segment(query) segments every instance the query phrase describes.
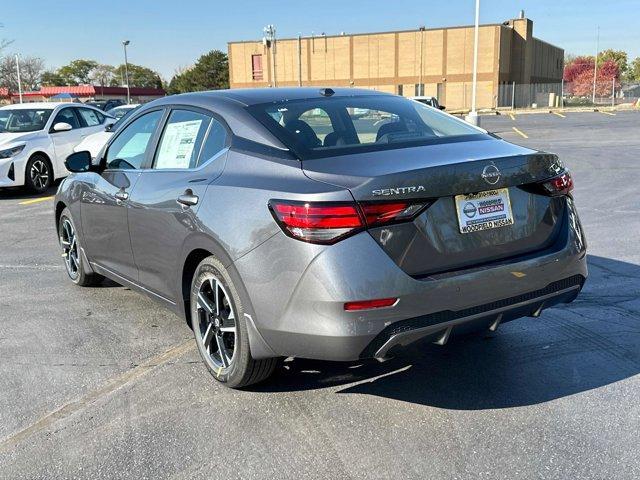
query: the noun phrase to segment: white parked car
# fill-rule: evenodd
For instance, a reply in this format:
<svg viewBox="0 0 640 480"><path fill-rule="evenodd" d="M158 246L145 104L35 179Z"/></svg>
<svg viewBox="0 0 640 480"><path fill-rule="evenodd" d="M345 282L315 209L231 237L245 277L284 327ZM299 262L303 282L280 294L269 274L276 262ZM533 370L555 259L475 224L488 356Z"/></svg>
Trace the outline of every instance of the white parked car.
<svg viewBox="0 0 640 480"><path fill-rule="evenodd" d="M74 152L89 151L92 158L95 158L113 134L137 108L139 104L133 108L128 108L122 116L118 117L118 120L114 124L109 126L103 130L85 137L79 144L74 147Z"/></svg>
<svg viewBox="0 0 640 480"><path fill-rule="evenodd" d="M119 119L132 110L138 107L141 104L127 104L125 105L121 105L110 109L106 111L107 114Z"/></svg>
<svg viewBox="0 0 640 480"><path fill-rule="evenodd" d="M93 107L75 103L26 103L0 107L0 187L25 186L35 193L45 192L52 184L55 179L69 175L63 161L72 153L75 146L82 141L84 137L105 129L109 125L114 124L116 119Z"/></svg>

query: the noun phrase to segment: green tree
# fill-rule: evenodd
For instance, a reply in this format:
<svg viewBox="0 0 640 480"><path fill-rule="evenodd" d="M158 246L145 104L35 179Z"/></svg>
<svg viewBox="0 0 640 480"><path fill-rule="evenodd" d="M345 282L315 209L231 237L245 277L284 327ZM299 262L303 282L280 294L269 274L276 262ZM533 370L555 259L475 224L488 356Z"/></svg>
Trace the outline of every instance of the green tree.
<svg viewBox="0 0 640 480"><path fill-rule="evenodd" d="M109 86L112 82L115 77L115 70L114 66L101 64L95 67L91 73L91 78L93 83L100 86Z"/></svg>
<svg viewBox="0 0 640 480"><path fill-rule="evenodd" d="M149 88L162 88L162 80L157 72L145 67L133 64L128 64L129 85L132 87ZM126 85L125 65L123 64L115 68L113 72L113 77L111 81L111 86L119 86Z"/></svg>
<svg viewBox="0 0 640 480"><path fill-rule="evenodd" d="M194 67L192 66L188 68L182 68L178 69L168 84L166 89L168 93L173 94L185 93L189 92L196 91L196 88L193 76L190 72Z"/></svg>
<svg viewBox="0 0 640 480"><path fill-rule="evenodd" d="M61 76L56 71L52 70L48 70L43 73L41 77L41 84L44 86L61 86L65 85L63 80Z"/></svg>
<svg viewBox="0 0 640 480"><path fill-rule="evenodd" d="M627 52L620 50L607 49L599 53L598 58L598 68L603 64L609 60L612 60L618 67L620 73L625 73L628 69L628 57Z"/></svg>
<svg viewBox="0 0 640 480"><path fill-rule="evenodd" d="M194 66L176 73L169 84L168 89L169 93L180 93L228 88L229 86L229 74L228 59L226 54L218 50L212 50L199 58Z"/></svg>
<svg viewBox="0 0 640 480"><path fill-rule="evenodd" d="M636 57L630 64L625 76L625 80L632 82L640 82L640 57Z"/></svg>
<svg viewBox="0 0 640 480"><path fill-rule="evenodd" d="M93 71L99 64L95 60L77 59L64 66L59 68L56 73L62 81L62 85L72 85L91 84L91 75Z"/></svg>

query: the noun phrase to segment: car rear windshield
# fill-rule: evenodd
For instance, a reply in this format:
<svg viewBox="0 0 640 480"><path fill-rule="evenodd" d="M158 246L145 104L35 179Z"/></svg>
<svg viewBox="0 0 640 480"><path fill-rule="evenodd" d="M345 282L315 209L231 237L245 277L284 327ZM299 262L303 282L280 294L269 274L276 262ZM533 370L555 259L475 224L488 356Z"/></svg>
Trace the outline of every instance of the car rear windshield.
<svg viewBox="0 0 640 480"><path fill-rule="evenodd" d="M37 131L43 129L52 112L52 109L0 109L0 133L6 132L9 133L20 133Z"/></svg>
<svg viewBox="0 0 640 480"><path fill-rule="evenodd" d="M259 104L248 107L249 112L255 117L302 160L339 155L467 140L486 136L483 132L458 119L415 101L392 95L364 95L345 97L324 97Z"/></svg>

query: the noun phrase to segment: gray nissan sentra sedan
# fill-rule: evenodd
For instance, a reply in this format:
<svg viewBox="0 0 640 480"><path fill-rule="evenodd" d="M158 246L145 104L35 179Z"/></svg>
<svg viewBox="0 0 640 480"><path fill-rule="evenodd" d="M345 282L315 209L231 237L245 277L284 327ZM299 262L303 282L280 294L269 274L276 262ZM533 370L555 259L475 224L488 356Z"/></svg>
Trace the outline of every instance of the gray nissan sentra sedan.
<svg viewBox="0 0 640 480"><path fill-rule="evenodd" d="M501 323L525 316L538 317L544 308L575 300L587 276L585 239L571 194L573 178L557 156L513 145L438 110L398 96L357 89L299 88L218 91L171 96L150 103L136 111L119 129L93 161L89 152L76 152L67 159L67 168L75 173L61 184L55 200L55 217L67 272L74 284L90 286L106 277L150 295L189 321L201 355L215 378L231 387L242 387L269 377L279 358L290 356L342 361L388 357L398 348L420 339L444 345L453 333L496 328Z"/></svg>

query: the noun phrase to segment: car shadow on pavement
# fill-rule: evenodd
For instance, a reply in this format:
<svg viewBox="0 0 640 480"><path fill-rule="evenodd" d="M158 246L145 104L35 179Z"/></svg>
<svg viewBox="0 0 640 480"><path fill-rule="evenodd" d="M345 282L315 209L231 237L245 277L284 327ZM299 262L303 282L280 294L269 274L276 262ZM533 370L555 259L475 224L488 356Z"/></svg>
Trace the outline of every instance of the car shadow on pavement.
<svg viewBox="0 0 640 480"><path fill-rule="evenodd" d="M59 181L56 181L47 191L39 194L32 193L24 187L18 187L0 188L0 200L29 200L44 197L55 196L58 186Z"/></svg>
<svg viewBox="0 0 640 480"><path fill-rule="evenodd" d="M92 288L122 288L126 290L131 290L127 287L124 287L124 286L108 278L104 278L101 282L93 286Z"/></svg>
<svg viewBox="0 0 640 480"><path fill-rule="evenodd" d="M505 408L541 403L607 385L638 374L640 368L640 266L607 258L589 256L590 277L582 293L574 303L547 310L539 319L526 318L504 325L494 334L480 334L454 339L445 346L415 344L388 362L333 363L296 359L285 362L272 382L255 387L253 391L289 391L339 387L337 393L372 395L441 408L470 410Z"/></svg>

